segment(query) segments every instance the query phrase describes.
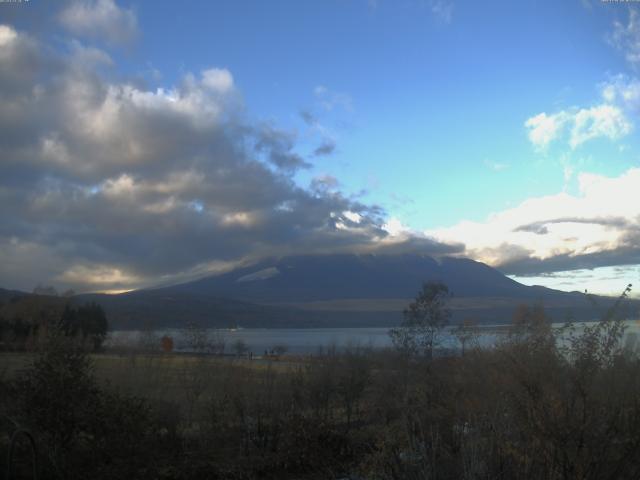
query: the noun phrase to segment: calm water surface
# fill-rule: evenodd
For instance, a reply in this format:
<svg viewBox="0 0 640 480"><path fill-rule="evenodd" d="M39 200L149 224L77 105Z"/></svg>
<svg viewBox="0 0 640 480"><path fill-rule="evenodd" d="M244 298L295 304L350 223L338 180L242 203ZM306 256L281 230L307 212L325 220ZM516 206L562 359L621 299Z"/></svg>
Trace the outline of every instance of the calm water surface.
<svg viewBox="0 0 640 480"><path fill-rule="evenodd" d="M260 355L278 345L285 345L289 354L308 354L334 347L340 350L353 346L380 348L391 347L391 342L388 333L389 328L318 328L314 329L204 329L205 336L211 344L223 340L225 345L225 352L230 353L234 352L234 344L241 340L254 355ZM114 331L109 334L108 345L117 346L160 345L160 338L165 335L172 336L176 351L190 351L189 332L183 329L167 329L150 332L146 331ZM493 345L504 334L505 326L481 326L480 331L479 344L485 347ZM635 344L640 337L640 320L626 321L627 326L624 342L628 344ZM443 335L443 346L447 348L457 348L457 341L449 331ZM563 324L553 324L557 328Z"/></svg>

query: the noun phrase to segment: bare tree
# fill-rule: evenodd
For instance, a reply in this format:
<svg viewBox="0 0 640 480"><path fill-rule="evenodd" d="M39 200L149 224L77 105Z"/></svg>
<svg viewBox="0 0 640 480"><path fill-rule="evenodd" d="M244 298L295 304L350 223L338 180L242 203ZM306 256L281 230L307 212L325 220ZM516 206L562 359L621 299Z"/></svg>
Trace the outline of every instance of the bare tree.
<svg viewBox="0 0 640 480"><path fill-rule="evenodd" d="M404 319L401 325L390 330L389 334L394 345L398 349L410 355L424 353L428 358L432 358L434 349L440 344L443 329L448 325L451 313L446 305L450 297L449 288L441 282L429 282L424 284L416 298L404 312Z"/></svg>
<svg viewBox="0 0 640 480"><path fill-rule="evenodd" d="M452 333L458 341L461 347L461 355L464 356L467 346L472 346L476 345L480 334L478 330L477 323L471 319L465 319L462 323L455 328Z"/></svg>

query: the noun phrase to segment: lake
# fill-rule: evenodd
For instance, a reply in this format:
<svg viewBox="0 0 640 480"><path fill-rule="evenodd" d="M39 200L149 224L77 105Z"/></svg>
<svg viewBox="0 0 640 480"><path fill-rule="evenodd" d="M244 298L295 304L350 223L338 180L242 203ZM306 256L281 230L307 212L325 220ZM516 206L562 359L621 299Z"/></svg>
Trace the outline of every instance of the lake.
<svg viewBox="0 0 640 480"><path fill-rule="evenodd" d="M285 346L289 354L312 354L333 347L339 350L352 346L383 348L392 346L388 333L389 328L317 328L313 329L210 329L202 330L208 342L215 343L223 339L226 353L234 353L234 344L241 340L254 355L261 355L279 345ZM167 335L173 338L176 351L188 352L192 350L188 329L167 329L154 331L110 331L106 346L116 346L131 347L145 345L159 348L161 336ZM482 347L492 346L498 338L502 337L505 330L504 326L488 325L479 327L480 333L479 342ZM640 321L634 320L624 322L627 326L624 343L628 345L635 344L640 336ZM459 345L449 329L443 336L442 347L456 349ZM563 324L553 324L557 328Z"/></svg>

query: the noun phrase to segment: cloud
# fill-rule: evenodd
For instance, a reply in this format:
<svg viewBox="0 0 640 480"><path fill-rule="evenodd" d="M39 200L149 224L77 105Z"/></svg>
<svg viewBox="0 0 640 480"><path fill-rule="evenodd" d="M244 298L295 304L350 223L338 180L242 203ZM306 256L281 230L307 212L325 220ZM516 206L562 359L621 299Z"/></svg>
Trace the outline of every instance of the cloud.
<svg viewBox="0 0 640 480"><path fill-rule="evenodd" d="M352 112L354 108L352 98L348 93L336 92L323 85L319 85L314 88L314 94L320 106L327 111L331 111L338 107L342 108L348 112Z"/></svg>
<svg viewBox="0 0 640 480"><path fill-rule="evenodd" d="M17 38L17 34L15 30L11 26L5 25L0 25L0 47L5 47L12 43Z"/></svg>
<svg viewBox="0 0 640 480"><path fill-rule="evenodd" d="M205 87L223 94L232 90L234 84L232 75L227 69L210 68L202 72L202 83Z"/></svg>
<svg viewBox="0 0 640 480"><path fill-rule="evenodd" d="M637 9L629 8L628 22L615 21L613 25L613 32L609 35L608 39L611 44L625 55L625 58L632 67L640 67L640 15Z"/></svg>
<svg viewBox="0 0 640 480"><path fill-rule="evenodd" d="M131 9L120 8L113 0L77 0L68 5L59 15L59 21L68 31L75 35L93 39L99 39L113 45L123 45L132 41L138 34L137 17Z"/></svg>
<svg viewBox="0 0 640 480"><path fill-rule="evenodd" d="M310 111L306 109L304 109L299 112L300 116L304 122L307 126L314 127L318 124L318 120L316 116Z"/></svg>
<svg viewBox="0 0 640 480"><path fill-rule="evenodd" d="M571 149L575 149L585 143L597 138L606 138L612 141L616 141L630 134L634 128L632 119L640 113L640 81L636 78L620 74L611 77L600 85L601 93L601 103L585 108L574 107L553 113L542 112L526 120L524 124L530 141L537 150L544 151L553 143L562 140L566 141ZM629 63L635 66L640 66L640 15L638 11L630 8L627 24L616 20L613 26L613 32L608 39L613 46L624 52Z"/></svg>
<svg viewBox="0 0 640 480"><path fill-rule="evenodd" d="M567 120L565 112L549 115L544 112L528 119L525 123L525 127L529 129L528 134L529 139L537 148L544 149L553 141L558 138Z"/></svg>
<svg viewBox="0 0 640 480"><path fill-rule="evenodd" d="M454 5L452 2L444 0L431 0L430 5L431 11L435 18L445 24L450 24L453 18Z"/></svg>
<svg viewBox="0 0 640 480"><path fill-rule="evenodd" d="M100 50L78 44L66 52L55 52L28 34L3 25L0 29L0 164L0 285L31 290L36 283L54 284L60 289L122 290L181 280L265 256L299 253L370 251L403 242L406 238L394 238L383 228L385 213L379 206L366 204L341 192L336 178L316 177L308 189L295 183L296 172L311 166L297 153L296 135L272 124L253 120L247 114L230 72L216 67L185 75L176 85L152 90L124 81ZM422 241L423 253L440 253L451 249L431 241Z"/></svg>
<svg viewBox="0 0 640 480"><path fill-rule="evenodd" d="M565 193L529 199L515 207L493 214L484 222L463 221L452 227L427 231L426 234L441 242L452 242L463 238L466 243L466 255L499 268L506 273L521 275L611 265L630 265L640 262L640 169L633 168L618 177L612 177L583 173L578 176L579 195L570 195Z"/></svg>
<svg viewBox="0 0 640 480"><path fill-rule="evenodd" d="M92 68L109 67L113 65L114 63L110 55L104 51L95 47L85 45L74 39L69 43L70 51L75 58L73 62L86 68Z"/></svg>
<svg viewBox="0 0 640 480"><path fill-rule="evenodd" d="M540 113L528 119L525 123L531 143L539 150L545 150L550 144L566 135L568 139L569 146L574 149L586 142L596 138L603 137L613 141L617 140L629 134L633 129L633 125L619 106L604 103L588 108L565 110L552 114Z"/></svg>
<svg viewBox="0 0 640 480"><path fill-rule="evenodd" d="M321 123L317 115L308 109L302 109L299 113L300 117L308 128L308 132L315 137L319 137L320 143L311 153L312 157L328 156L334 153L337 147L334 133L327 127Z"/></svg>
<svg viewBox="0 0 640 480"><path fill-rule="evenodd" d="M571 147L575 148L585 142L598 137L605 137L611 140L617 140L629 134L632 130L632 124L625 116L621 109L615 106L604 104L586 109L581 109L576 112L573 118L573 125L569 142Z"/></svg>
<svg viewBox="0 0 640 480"><path fill-rule="evenodd" d="M325 194L333 191L337 191L340 185L340 184L337 178L331 175L320 175L313 178L310 185L310 190L318 194Z"/></svg>
<svg viewBox="0 0 640 480"><path fill-rule="evenodd" d="M634 114L640 114L640 80L624 75L616 75L601 84L602 97L607 103L620 105L624 110Z"/></svg>
<svg viewBox="0 0 640 480"><path fill-rule="evenodd" d="M256 152L264 153L268 161L280 170L292 173L302 168L309 168L311 165L307 162L298 154L294 151L295 143L295 134L281 130L269 124L263 124L256 132L257 141L255 145Z"/></svg>
<svg viewBox="0 0 640 480"><path fill-rule="evenodd" d="M334 152L336 148L336 142L329 138L325 138L319 146L313 151L313 155L317 157L318 156L325 156L330 155Z"/></svg>

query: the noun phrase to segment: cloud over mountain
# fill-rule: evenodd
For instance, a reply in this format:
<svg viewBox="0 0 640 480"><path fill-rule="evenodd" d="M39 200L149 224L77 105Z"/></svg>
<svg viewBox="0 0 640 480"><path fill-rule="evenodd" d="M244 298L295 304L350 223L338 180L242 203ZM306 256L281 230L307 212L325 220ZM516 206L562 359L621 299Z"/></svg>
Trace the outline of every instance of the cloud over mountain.
<svg viewBox="0 0 640 480"><path fill-rule="evenodd" d="M297 172L310 166L296 151L296 136L272 124L252 120L246 112L230 71L211 67L199 73L186 73L175 87L153 89L125 79L106 61L95 63L95 59L109 59L108 54L92 46L91 55L78 54L78 44L66 51L55 51L34 37L7 25L0 26L0 141L2 173L0 180L0 261L3 265L0 283L29 289L35 279L77 288L123 289L196 274L233 264L244 259L284 253L367 249L387 244L383 209L343 194L336 188L303 188L293 179ZM91 3L99 12L89 11L86 3L73 6L63 16L77 32L81 21L88 25L105 17L111 19L110 1ZM430 242L436 252L457 250Z"/></svg>

